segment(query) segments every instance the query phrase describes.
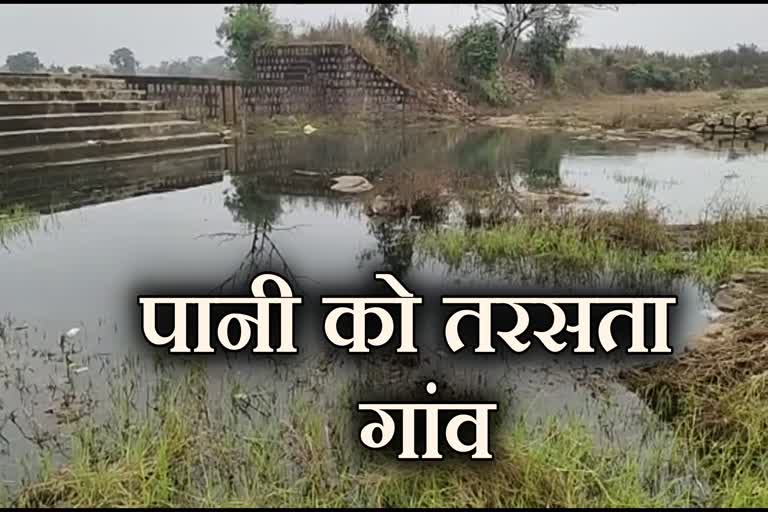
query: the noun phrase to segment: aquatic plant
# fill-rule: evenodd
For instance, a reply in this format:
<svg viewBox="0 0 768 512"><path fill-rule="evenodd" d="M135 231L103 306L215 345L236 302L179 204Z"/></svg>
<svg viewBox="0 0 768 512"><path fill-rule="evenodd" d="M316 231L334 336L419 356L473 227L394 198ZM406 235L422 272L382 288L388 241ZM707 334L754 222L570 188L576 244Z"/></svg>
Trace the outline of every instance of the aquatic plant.
<svg viewBox="0 0 768 512"><path fill-rule="evenodd" d="M35 212L30 211L23 206L13 206L4 210L0 210L0 246L7 248L7 243L11 240L23 234L29 235L30 232L38 227L39 223L39 215Z"/></svg>

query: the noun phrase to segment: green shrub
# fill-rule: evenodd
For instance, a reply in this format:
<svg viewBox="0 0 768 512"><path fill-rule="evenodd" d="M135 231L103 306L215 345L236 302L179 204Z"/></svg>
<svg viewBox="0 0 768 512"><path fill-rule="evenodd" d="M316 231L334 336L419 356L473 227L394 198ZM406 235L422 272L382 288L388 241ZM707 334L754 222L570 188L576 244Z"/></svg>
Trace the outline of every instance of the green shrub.
<svg viewBox="0 0 768 512"><path fill-rule="evenodd" d="M474 80L491 80L499 68L499 51L500 37L496 26L490 22L483 24L473 24L463 28L455 36L452 45L452 52L457 61L458 81L467 85Z"/></svg>
<svg viewBox="0 0 768 512"><path fill-rule="evenodd" d="M718 93L719 98L724 101L729 101L734 102L740 100L742 95L741 91L737 89L732 88L728 88Z"/></svg>

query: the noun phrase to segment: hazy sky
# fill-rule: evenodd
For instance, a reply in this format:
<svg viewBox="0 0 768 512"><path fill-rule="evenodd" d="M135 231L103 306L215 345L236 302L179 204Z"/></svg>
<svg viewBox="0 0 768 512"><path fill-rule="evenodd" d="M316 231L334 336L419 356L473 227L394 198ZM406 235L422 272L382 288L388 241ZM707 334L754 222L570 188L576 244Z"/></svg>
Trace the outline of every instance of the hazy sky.
<svg viewBox="0 0 768 512"><path fill-rule="evenodd" d="M0 4L0 66L7 55L25 50L35 50L44 64L75 65L93 65L107 62L109 53L117 47L126 46L133 49L139 61L146 65L193 55L211 57L223 53L215 44L215 27L222 18L224 4L125 4L91 5L86 4L36 5ZM641 45L653 50L666 50L686 53L733 47L738 43L753 42L763 48L768 48L768 33L765 23L768 18L768 4L717 4L713 5L655 4L621 6L619 12L591 12L582 20L582 34L575 44L596 46ZM410 6L409 21L414 28L444 32L451 26L466 24L474 14L473 4L415 4ZM319 23L333 15L339 18L364 19L367 4L280 4L275 7L279 18L293 22Z"/></svg>

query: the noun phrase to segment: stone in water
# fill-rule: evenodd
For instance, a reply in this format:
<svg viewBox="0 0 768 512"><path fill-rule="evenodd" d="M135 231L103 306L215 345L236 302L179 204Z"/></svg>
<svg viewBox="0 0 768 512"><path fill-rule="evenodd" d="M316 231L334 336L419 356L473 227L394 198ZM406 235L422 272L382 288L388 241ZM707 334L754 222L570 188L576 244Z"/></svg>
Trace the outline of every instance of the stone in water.
<svg viewBox="0 0 768 512"><path fill-rule="evenodd" d="M331 190L347 193L360 193L370 191L374 186L365 178L361 176L349 175L351 176L341 176L333 178L336 183L331 186Z"/></svg>

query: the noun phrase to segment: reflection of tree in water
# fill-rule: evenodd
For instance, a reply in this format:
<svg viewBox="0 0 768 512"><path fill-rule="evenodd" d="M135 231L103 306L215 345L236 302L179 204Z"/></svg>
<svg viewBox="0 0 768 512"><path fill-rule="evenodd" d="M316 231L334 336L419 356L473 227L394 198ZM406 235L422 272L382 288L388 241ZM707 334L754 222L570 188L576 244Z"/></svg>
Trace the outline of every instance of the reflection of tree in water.
<svg viewBox="0 0 768 512"><path fill-rule="evenodd" d="M236 221L242 223L250 225L261 225L266 224L270 226L274 223L282 212L281 202L279 196L266 194L260 189L256 176L234 175L231 180L232 189L225 191L224 204L232 213Z"/></svg>
<svg viewBox="0 0 768 512"><path fill-rule="evenodd" d="M551 135L533 135L526 147L526 159L528 163L528 168L523 170L525 183L527 187L534 189L553 188L561 185L560 167L562 156L562 140Z"/></svg>
<svg viewBox="0 0 768 512"><path fill-rule="evenodd" d="M268 234L275 229L289 229L273 227L283 210L279 195L267 194L260 190L259 183L255 176L234 175L231 180L232 187L225 192L224 205L232 213L235 220L247 226L246 233L215 233L208 236L227 240L240 239L247 237L250 241L250 245L237 269L215 288L218 293L229 287L236 289L248 283L257 272L277 266L279 270L291 277L293 282L296 283L296 277L291 270L287 261Z"/></svg>
<svg viewBox="0 0 768 512"><path fill-rule="evenodd" d="M384 265L380 270L388 271L398 277L404 276L411 267L414 250L415 235L406 222L395 222L373 219L369 223L369 232L377 239L377 249L364 252L359 258L364 261L369 261L376 256L380 256Z"/></svg>
<svg viewBox="0 0 768 512"><path fill-rule="evenodd" d="M503 185L510 185L519 180L528 188L537 189L560 186L560 166L563 149L563 139L557 135L545 134L533 134L510 130L489 130L469 134L454 152L454 160L461 173L474 177L492 179Z"/></svg>

